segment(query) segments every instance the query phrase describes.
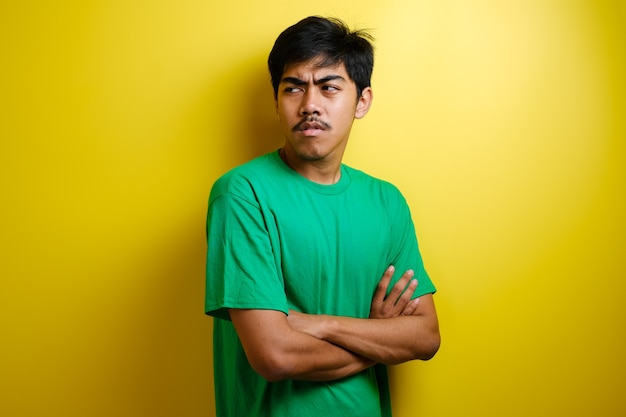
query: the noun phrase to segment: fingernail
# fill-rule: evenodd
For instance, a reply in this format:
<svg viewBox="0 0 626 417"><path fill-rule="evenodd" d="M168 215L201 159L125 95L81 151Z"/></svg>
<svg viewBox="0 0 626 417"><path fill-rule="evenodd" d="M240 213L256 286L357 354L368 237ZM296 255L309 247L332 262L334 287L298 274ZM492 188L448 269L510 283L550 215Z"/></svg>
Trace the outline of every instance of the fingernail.
<svg viewBox="0 0 626 417"><path fill-rule="evenodd" d="M388 272L391 272L395 270L395 267L392 265L390 265L387 269Z"/></svg>

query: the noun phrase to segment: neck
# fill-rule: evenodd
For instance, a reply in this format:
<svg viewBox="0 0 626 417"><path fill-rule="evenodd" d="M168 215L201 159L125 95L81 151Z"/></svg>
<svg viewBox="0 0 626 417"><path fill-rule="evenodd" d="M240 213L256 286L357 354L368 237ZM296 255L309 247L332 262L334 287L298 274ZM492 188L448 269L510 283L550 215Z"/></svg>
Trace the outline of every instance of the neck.
<svg viewBox="0 0 626 417"><path fill-rule="evenodd" d="M341 178L341 161L337 162L331 162L323 160L314 160L312 161L300 159L297 155L293 155L284 148L279 149L279 155L286 165L304 177L313 182L326 185L331 185L337 183Z"/></svg>

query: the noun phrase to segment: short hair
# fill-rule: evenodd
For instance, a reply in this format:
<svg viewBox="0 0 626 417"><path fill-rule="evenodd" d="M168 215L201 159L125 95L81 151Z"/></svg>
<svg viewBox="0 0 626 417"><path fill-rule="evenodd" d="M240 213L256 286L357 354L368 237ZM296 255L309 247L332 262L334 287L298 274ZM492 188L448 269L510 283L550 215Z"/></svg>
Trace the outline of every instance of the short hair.
<svg viewBox="0 0 626 417"><path fill-rule="evenodd" d="M276 40L268 58L268 65L275 98L277 98L278 88L284 71L287 65L303 63L315 58L320 58L319 66L323 67L343 64L349 77L355 82L357 89L357 100L366 87L370 87L374 61L373 44L373 37L364 30L358 30L352 31L341 19L316 16L310 16L284 30Z"/></svg>

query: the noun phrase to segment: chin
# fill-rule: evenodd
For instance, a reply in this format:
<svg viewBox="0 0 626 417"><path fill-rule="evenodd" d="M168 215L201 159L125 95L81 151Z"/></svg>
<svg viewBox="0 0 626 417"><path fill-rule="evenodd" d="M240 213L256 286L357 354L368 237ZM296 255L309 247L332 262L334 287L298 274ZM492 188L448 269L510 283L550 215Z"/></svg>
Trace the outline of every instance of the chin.
<svg viewBox="0 0 626 417"><path fill-rule="evenodd" d="M319 161L325 158L325 156L324 155L320 155L315 153L316 154L298 154L299 158L303 160L308 162L312 162Z"/></svg>
<svg viewBox="0 0 626 417"><path fill-rule="evenodd" d="M298 158L304 161L313 162L322 160L328 156L324 153L316 149L297 149L295 152Z"/></svg>
<svg viewBox="0 0 626 417"><path fill-rule="evenodd" d="M303 161L312 162L321 160L325 158L326 154L322 150L310 143L308 144L299 144L302 146L293 146L292 149L295 154L297 158Z"/></svg>

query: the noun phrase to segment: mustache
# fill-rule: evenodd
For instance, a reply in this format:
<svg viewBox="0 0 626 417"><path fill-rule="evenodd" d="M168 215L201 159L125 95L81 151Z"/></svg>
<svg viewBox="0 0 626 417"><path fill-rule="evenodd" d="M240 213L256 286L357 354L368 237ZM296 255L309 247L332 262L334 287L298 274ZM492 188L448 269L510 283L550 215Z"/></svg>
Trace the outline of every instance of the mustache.
<svg viewBox="0 0 626 417"><path fill-rule="evenodd" d="M293 132L314 128L325 130L330 130L331 126L327 123L320 119L315 116L306 116L292 128Z"/></svg>

